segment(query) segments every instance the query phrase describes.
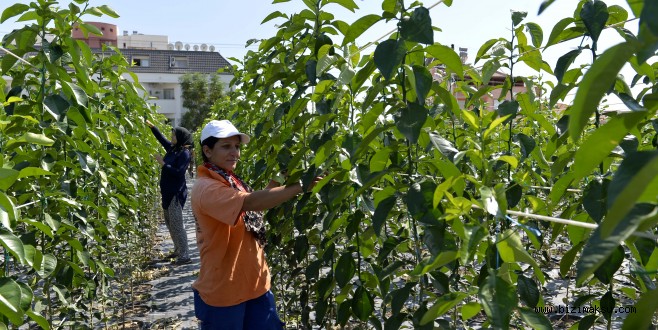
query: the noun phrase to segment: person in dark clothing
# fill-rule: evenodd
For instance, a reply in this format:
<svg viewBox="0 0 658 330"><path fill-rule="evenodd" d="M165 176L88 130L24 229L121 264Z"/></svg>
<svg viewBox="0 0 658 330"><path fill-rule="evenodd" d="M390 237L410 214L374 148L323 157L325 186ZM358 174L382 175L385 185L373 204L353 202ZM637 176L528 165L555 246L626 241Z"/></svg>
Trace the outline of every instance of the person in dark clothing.
<svg viewBox="0 0 658 330"><path fill-rule="evenodd" d="M164 157L159 154L153 155L161 166L160 187L162 198L162 205L164 212L165 223L168 229L174 244L174 252L167 256L168 259L177 258L172 262L177 265L186 264L192 262L189 256L187 236L183 220L182 210L187 198L186 172L191 160L191 149L193 146L193 141L191 133L186 129L182 127L177 127L172 130L171 141L167 140L165 136L147 119L146 123L150 128L156 138L164 148L166 152Z"/></svg>

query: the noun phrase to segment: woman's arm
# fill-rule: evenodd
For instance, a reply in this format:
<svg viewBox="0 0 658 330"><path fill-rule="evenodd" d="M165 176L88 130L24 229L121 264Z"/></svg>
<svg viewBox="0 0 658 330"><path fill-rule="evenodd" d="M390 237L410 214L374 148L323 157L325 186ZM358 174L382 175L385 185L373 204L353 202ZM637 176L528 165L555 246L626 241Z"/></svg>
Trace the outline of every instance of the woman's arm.
<svg viewBox="0 0 658 330"><path fill-rule="evenodd" d="M297 195L305 191L300 183L293 184L288 186L276 186L274 185L279 184L272 180L266 189L252 192L245 198L242 208L245 211L263 211L277 206L293 198ZM315 177L308 188L307 187L306 192L310 191L323 177Z"/></svg>
<svg viewBox="0 0 658 330"><path fill-rule="evenodd" d="M301 185L299 183L288 186L275 187L268 189L251 192L245 199L242 208L245 211L263 211L277 206L291 199L297 195L303 192Z"/></svg>
<svg viewBox="0 0 658 330"><path fill-rule="evenodd" d="M173 145L172 144L159 130L159 129L148 120L146 120L146 123L149 127L156 138L165 149L167 153L168 152L172 149Z"/></svg>

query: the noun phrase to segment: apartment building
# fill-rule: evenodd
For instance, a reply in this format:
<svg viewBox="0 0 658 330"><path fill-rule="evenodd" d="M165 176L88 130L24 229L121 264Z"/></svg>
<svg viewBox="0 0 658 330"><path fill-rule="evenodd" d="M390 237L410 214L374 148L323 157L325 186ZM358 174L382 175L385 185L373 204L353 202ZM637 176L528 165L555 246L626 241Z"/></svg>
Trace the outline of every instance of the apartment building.
<svg viewBox="0 0 658 330"><path fill-rule="evenodd" d="M119 34L116 25L100 22L85 22L97 28L104 34L100 36L88 34L87 39L79 28L74 28L72 38L85 41L95 52L100 52L103 44L115 46L119 49L132 66L132 71L138 78L141 85L145 88L149 98L148 102L157 106L158 112L164 114L174 126L179 125L183 115L187 110L183 107L182 92L179 79L182 75L189 73L219 74L221 80L227 88L233 76L230 69L230 63L216 51L213 46L184 44L180 42L169 43L167 36L159 35L145 35L133 30L131 34L124 30ZM126 74L125 78L132 81L132 77Z"/></svg>

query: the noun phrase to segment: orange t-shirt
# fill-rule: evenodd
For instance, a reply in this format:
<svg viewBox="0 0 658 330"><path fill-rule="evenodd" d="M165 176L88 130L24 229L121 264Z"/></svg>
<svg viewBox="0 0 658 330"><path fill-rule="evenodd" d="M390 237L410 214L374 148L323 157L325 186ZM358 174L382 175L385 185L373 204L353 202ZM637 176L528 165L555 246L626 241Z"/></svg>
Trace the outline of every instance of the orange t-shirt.
<svg viewBox="0 0 658 330"><path fill-rule="evenodd" d="M193 284L193 288L199 292L201 298L206 304L217 307L233 306L265 294L270 288L270 274L263 249L252 234L246 230L243 219L242 205L248 193L236 190L220 175L200 165L197 170L198 175L191 193L191 203L196 222L196 234L201 263L198 279Z"/></svg>

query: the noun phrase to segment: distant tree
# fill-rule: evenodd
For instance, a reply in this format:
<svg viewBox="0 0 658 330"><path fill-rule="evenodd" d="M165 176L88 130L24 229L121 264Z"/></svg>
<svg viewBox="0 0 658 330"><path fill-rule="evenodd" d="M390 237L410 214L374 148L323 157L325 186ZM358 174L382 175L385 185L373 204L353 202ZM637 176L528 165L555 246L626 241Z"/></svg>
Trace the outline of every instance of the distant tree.
<svg viewBox="0 0 658 330"><path fill-rule="evenodd" d="M225 92L223 83L218 74L212 74L190 73L184 75L179 79L182 91L183 106L189 110L183 115L181 125L191 131L196 131L203 123L210 113L212 107L215 102L222 98Z"/></svg>

